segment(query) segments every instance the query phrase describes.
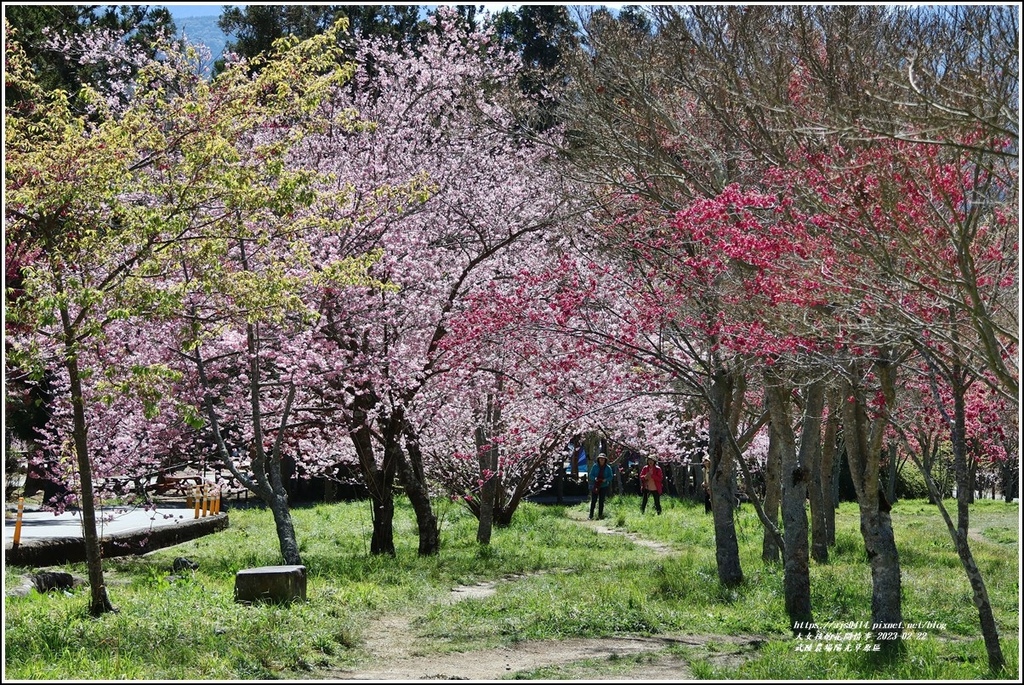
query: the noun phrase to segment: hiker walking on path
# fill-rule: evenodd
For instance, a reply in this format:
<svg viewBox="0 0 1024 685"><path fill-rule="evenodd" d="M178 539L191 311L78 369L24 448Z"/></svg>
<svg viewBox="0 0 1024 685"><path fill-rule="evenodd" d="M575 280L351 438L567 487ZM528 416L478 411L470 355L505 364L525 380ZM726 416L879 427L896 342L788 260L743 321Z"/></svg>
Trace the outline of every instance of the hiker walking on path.
<svg viewBox="0 0 1024 685"><path fill-rule="evenodd" d="M647 463L640 472L640 478L642 494L641 513L644 513L650 496L653 495L655 509L657 514L661 516L662 510L660 502L660 497L663 487L663 472L655 457L647 456Z"/></svg>
<svg viewBox="0 0 1024 685"><path fill-rule="evenodd" d="M614 473L612 468L608 463L607 455L603 452L598 455L596 463L592 466L588 474L588 482L591 492L590 519L594 518L595 505L597 507L599 520L604 518L604 503L611 484Z"/></svg>

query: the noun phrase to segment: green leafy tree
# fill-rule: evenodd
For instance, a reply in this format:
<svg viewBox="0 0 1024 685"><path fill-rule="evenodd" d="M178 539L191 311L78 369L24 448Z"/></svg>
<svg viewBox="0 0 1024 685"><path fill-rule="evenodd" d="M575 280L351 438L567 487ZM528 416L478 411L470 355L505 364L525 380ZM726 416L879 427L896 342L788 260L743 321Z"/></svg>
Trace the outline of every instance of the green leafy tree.
<svg viewBox="0 0 1024 685"><path fill-rule="evenodd" d="M210 81L197 74L195 50L168 43L161 45L160 58L143 62L124 92L132 94L126 103L86 86L80 93L86 112L74 107L67 91L46 89L10 23L5 22L5 83L18 89L23 100L5 116L5 252L20 286L5 297L7 364L41 377L49 369L59 369L66 384L73 416L68 455L77 464L93 616L113 610L104 582L89 445L85 381L99 369L89 367L90 351L104 342L104 333L110 322L151 314L175 306L174 297L144 285L162 272L166 255L185 239L211 239L250 214L294 204L297 186L281 161L319 105L350 72L337 69L339 23L321 37L307 42L284 41L255 77L238 65ZM284 131L254 151L254 138L278 129ZM246 154L264 154L265 165L239 164Z"/></svg>

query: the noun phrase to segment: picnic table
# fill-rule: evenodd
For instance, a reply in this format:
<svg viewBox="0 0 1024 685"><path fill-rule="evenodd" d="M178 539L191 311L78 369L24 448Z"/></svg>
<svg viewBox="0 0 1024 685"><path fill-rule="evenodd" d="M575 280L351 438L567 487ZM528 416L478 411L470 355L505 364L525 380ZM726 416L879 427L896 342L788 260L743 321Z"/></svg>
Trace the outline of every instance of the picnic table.
<svg viewBox="0 0 1024 685"><path fill-rule="evenodd" d="M156 494L163 495L172 494L180 496L188 496L192 494L195 489L204 485L213 485L200 476L175 476L164 474L159 474L154 487Z"/></svg>

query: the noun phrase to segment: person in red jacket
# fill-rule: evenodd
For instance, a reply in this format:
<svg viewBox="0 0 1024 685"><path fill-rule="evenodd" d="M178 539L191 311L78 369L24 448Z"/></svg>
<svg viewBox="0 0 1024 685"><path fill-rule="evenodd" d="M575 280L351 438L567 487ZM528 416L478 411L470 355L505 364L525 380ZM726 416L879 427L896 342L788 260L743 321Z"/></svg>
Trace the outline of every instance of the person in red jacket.
<svg viewBox="0 0 1024 685"><path fill-rule="evenodd" d="M642 495L641 514L645 512L649 496L653 495L655 509L658 516L663 512L660 503L660 497L663 487L663 472L655 457L647 456L647 463L640 472L640 476Z"/></svg>

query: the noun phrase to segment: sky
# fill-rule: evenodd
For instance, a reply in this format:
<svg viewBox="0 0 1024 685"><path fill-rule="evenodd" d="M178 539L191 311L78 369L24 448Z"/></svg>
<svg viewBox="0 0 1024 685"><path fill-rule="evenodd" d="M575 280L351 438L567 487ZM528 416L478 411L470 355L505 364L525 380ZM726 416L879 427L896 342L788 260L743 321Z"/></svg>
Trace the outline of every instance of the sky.
<svg viewBox="0 0 1024 685"><path fill-rule="evenodd" d="M224 4L207 4L179 3L167 2L169 3L161 3L168 8L173 18L185 17L216 16L220 16Z"/></svg>
<svg viewBox="0 0 1024 685"><path fill-rule="evenodd" d="M162 4L169 9L173 19L204 16L219 16L225 3L179 3L170 2ZM516 9L520 4L494 3L476 3L464 2L463 4L481 4L494 14L506 8ZM619 9L626 3L601 3L610 9ZM532 3L536 4L575 4L573 3ZM252 3L256 4L289 4L287 3ZM422 4L420 3L395 3L399 4ZM245 6L243 3L235 6ZM377 3L364 3L368 5Z"/></svg>

